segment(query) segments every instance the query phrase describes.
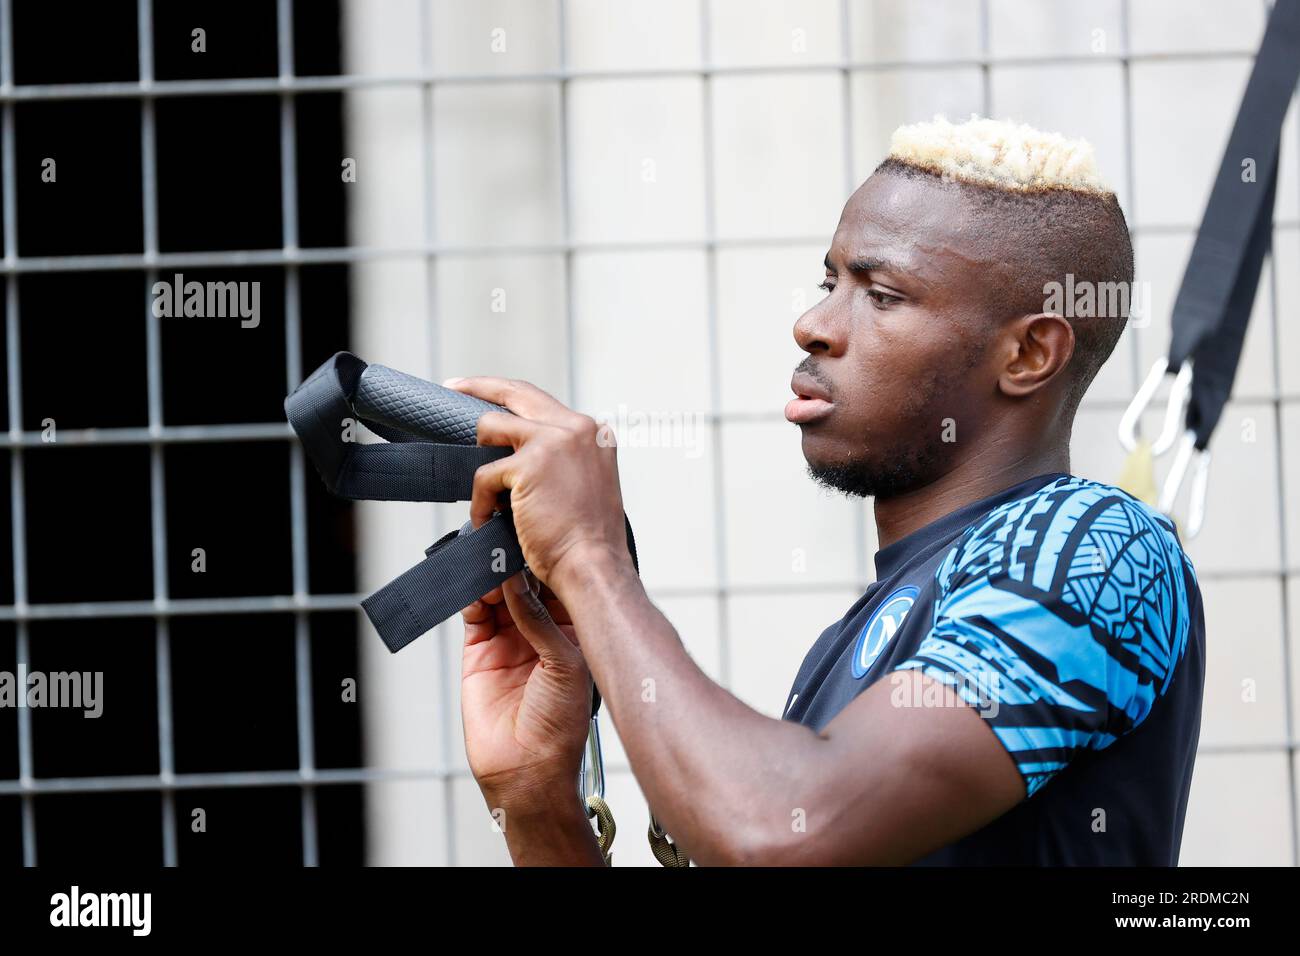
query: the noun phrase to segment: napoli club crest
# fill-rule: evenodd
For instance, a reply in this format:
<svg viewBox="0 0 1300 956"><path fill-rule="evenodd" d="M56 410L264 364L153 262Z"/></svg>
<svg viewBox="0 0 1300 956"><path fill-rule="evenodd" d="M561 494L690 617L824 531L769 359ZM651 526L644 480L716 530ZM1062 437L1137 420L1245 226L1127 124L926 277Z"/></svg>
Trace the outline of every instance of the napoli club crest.
<svg viewBox="0 0 1300 956"><path fill-rule="evenodd" d="M854 647L852 659L852 671L854 678L860 679L866 674L901 626L919 594L919 589L914 586L905 586L895 590L886 597L870 616L860 633Z"/></svg>

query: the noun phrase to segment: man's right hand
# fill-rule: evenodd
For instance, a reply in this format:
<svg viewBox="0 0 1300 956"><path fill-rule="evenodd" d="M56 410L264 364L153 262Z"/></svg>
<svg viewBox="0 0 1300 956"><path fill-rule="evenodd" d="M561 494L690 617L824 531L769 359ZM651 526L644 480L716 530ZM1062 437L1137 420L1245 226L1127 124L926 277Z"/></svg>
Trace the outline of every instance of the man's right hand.
<svg viewBox="0 0 1300 956"><path fill-rule="evenodd" d="M590 719L592 687L589 671L578 649L567 612L548 590L533 591L522 573L462 611L466 627L462 669L462 714L469 765L498 824L503 828L515 864L600 865L604 862L579 800L577 785Z"/></svg>

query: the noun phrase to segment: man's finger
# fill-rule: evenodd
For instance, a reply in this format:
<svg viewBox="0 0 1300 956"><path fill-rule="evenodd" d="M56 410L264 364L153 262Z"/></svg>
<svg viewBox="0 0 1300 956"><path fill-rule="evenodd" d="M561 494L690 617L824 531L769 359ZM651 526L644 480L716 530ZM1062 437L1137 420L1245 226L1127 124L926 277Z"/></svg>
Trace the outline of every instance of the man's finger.
<svg viewBox="0 0 1300 956"><path fill-rule="evenodd" d="M448 379L442 383L445 387L501 405L518 415L536 421L554 424L565 424L578 415L550 395L533 384L523 381L496 377L480 376L476 377Z"/></svg>
<svg viewBox="0 0 1300 956"><path fill-rule="evenodd" d="M542 659L570 659L578 652L574 645L553 621L539 597L530 590L521 573L507 580L503 586L507 604L514 622L519 631Z"/></svg>
<svg viewBox="0 0 1300 956"><path fill-rule="evenodd" d="M513 486L516 454L482 465L476 470L473 482L471 497L470 520L476 530L489 520L497 509L500 494Z"/></svg>
<svg viewBox="0 0 1300 956"><path fill-rule="evenodd" d="M463 609L461 613L466 624L477 624L492 619L491 609L480 599L475 601L467 607Z"/></svg>
<svg viewBox="0 0 1300 956"><path fill-rule="evenodd" d="M462 610L462 616L465 623L465 645L470 646L490 639L496 634L498 626L491 608L479 600Z"/></svg>
<svg viewBox="0 0 1300 956"><path fill-rule="evenodd" d="M505 446L517 449L549 425L514 415L501 412L489 412L482 415L478 420L476 428L477 440L480 445Z"/></svg>
<svg viewBox="0 0 1300 956"><path fill-rule="evenodd" d="M563 628L567 627L572 629L572 622L565 607L557 600L548 600L542 597L542 602L553 622ZM515 623L508 604L504 603L504 588L498 588L496 592L502 596L502 602L493 606L495 617L495 627L499 630L507 629Z"/></svg>
<svg viewBox="0 0 1300 956"><path fill-rule="evenodd" d="M539 596L551 615L553 620L558 624L565 625L570 625L573 623L567 610L557 597L540 592Z"/></svg>

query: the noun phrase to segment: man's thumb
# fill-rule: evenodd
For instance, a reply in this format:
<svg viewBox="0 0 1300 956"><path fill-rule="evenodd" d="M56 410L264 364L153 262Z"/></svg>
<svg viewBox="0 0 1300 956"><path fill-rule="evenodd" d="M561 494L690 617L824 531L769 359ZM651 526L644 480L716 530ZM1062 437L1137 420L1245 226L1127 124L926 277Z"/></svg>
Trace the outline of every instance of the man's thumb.
<svg viewBox="0 0 1300 956"><path fill-rule="evenodd" d="M507 580L503 585L503 594L512 618L521 633L541 658L568 660L579 652L554 622L539 595L533 592L527 583L524 572L520 572Z"/></svg>

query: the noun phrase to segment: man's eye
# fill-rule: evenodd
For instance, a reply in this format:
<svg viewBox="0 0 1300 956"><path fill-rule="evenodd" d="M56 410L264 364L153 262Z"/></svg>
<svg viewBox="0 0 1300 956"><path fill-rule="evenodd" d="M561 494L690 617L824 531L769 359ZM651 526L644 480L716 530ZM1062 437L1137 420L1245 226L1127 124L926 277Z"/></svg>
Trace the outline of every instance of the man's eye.
<svg viewBox="0 0 1300 956"><path fill-rule="evenodd" d="M867 292L868 296L875 302L878 307L882 307L891 305L901 300L901 297L889 294L876 289L869 289Z"/></svg>
<svg viewBox="0 0 1300 956"><path fill-rule="evenodd" d="M823 281L816 287L826 292L830 293L835 287L834 283L828 278Z"/></svg>

